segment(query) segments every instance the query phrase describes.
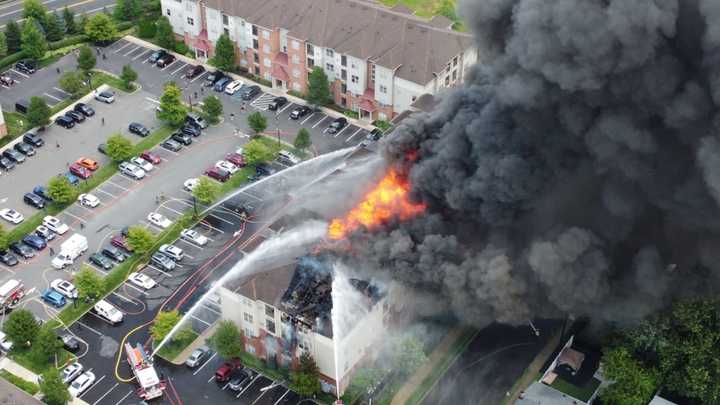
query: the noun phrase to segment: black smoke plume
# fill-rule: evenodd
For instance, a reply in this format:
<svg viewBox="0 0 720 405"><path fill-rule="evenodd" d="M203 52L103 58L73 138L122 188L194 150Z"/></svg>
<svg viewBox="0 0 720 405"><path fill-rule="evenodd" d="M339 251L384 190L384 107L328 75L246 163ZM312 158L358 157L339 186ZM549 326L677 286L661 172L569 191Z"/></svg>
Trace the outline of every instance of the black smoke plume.
<svg viewBox="0 0 720 405"><path fill-rule="evenodd" d="M601 322L632 323L678 299L715 293L720 282L720 150L718 105L720 101L720 2L713 0L467 0L459 7L476 36L480 59L460 89L448 92L433 113L413 115L400 126L383 146L387 162L405 169L411 181L413 198L428 204L428 213L409 222L390 224L379 232L358 231L352 237L354 267L369 270L372 277L399 281L465 321L480 325L490 322L523 323L534 317L588 316ZM406 162L407 151L417 151L417 161Z"/></svg>

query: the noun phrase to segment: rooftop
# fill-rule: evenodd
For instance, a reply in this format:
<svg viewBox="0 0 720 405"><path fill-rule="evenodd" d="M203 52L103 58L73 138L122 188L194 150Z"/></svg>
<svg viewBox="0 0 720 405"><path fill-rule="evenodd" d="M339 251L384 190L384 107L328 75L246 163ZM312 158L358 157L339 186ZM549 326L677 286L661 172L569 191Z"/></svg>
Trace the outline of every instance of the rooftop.
<svg viewBox="0 0 720 405"><path fill-rule="evenodd" d="M399 9L391 9L384 6L356 0L238 0L207 0L207 7L219 10L227 14L240 17L253 24L270 29L287 29L290 36L358 58L371 60L384 67L396 70L397 76L415 83L426 84L434 78L433 74L441 72L452 57L473 46L473 39L469 34L452 31L442 19L426 20Z"/></svg>

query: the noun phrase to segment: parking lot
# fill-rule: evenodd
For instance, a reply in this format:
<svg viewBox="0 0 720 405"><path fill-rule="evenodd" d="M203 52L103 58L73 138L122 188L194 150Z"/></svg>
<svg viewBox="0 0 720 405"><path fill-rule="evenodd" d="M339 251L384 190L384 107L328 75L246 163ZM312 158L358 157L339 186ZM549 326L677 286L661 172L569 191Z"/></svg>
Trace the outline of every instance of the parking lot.
<svg viewBox="0 0 720 405"><path fill-rule="evenodd" d="M233 127L245 133L250 133L246 118L252 112L259 111L268 118L267 134L279 135L282 140L292 143L300 128L305 128L310 132L315 151L319 154L359 144L370 132L366 129L350 124L336 134L329 134L327 130L334 117L330 117L322 112L316 112L296 120L289 119L289 113L301 104L290 102L277 111L268 110L267 105L276 95L262 92L249 101L242 100L238 97L216 92L203 86L206 77L212 70L207 71L196 77L189 80L184 77L185 72L193 65L178 59L162 69L147 62L154 50L123 39L101 50L107 58L98 60L99 67L119 75L124 64L130 64L139 74L139 81L145 90L161 95L164 83L174 81L183 89L184 99L188 102L197 103L210 94L217 95L223 103L225 120Z"/></svg>

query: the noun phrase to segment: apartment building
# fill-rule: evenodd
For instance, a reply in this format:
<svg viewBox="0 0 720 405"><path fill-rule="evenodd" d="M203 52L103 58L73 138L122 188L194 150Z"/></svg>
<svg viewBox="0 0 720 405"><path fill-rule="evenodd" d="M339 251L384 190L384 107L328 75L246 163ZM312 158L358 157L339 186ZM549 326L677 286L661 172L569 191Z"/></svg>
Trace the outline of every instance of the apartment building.
<svg viewBox="0 0 720 405"><path fill-rule="evenodd" d="M271 82L274 88L302 92L307 90L309 73L315 67L321 67L328 76L335 103L358 113L362 119L371 120L378 119L389 120L409 108L414 101L424 94L437 94L446 88L458 85L478 58L477 49L470 35L452 31L448 19L439 16L429 20L416 17L403 7L389 8L366 0L161 0L163 12L169 19L176 34L202 59L212 57L214 45L220 35L227 34L235 44L238 66Z"/></svg>
<svg viewBox="0 0 720 405"><path fill-rule="evenodd" d="M331 320L332 302L332 278L329 270L311 256L305 256L294 264L262 270L241 278L219 289L221 317L235 322L244 334L246 352L264 360L269 367L289 368L296 365L303 353L309 353L317 363L321 376L321 387L326 392L335 393L337 380L341 395L347 387L353 372L372 352L372 348L381 334L367 332L384 330L388 309L385 296L380 295L368 284L355 280L352 287L358 292L353 305L358 309L347 320L350 325L343 325L343 335L334 330Z"/></svg>

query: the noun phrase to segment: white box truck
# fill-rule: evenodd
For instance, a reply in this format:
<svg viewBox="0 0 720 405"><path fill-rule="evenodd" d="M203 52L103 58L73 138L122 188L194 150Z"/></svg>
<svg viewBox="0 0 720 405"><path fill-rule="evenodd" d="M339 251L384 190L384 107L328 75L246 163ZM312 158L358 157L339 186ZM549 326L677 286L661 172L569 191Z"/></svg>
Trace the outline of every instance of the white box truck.
<svg viewBox="0 0 720 405"><path fill-rule="evenodd" d="M87 238L81 234L75 233L60 245L60 251L56 257L51 262L52 266L57 269L62 269L69 265L73 264L74 260L88 249L88 245Z"/></svg>

